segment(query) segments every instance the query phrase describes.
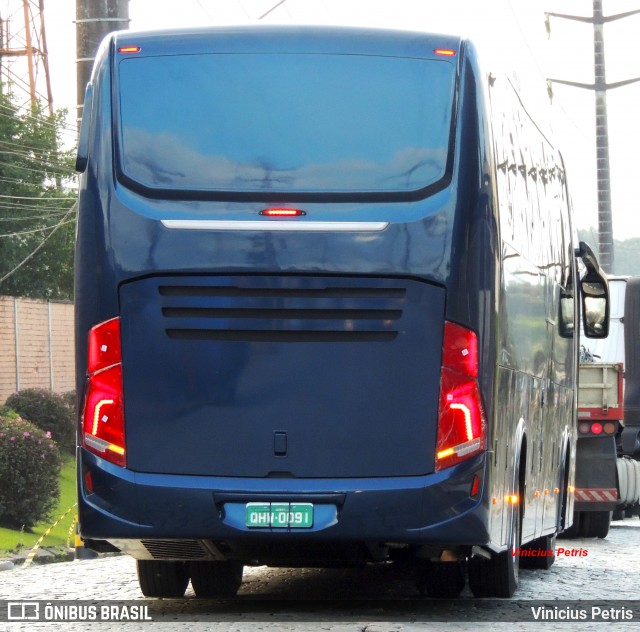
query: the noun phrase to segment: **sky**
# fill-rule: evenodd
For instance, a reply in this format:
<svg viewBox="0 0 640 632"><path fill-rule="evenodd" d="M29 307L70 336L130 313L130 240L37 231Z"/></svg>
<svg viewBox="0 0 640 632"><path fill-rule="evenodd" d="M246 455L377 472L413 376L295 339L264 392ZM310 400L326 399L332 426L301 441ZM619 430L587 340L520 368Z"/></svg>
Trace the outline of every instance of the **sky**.
<svg viewBox="0 0 640 632"><path fill-rule="evenodd" d="M589 16L592 12L592 0L333 0L215 0L130 0L129 13L132 29L142 29L253 23L287 23L337 24L395 28L466 35L475 41L482 55L507 68L513 65L519 68L520 80L540 96L541 103L549 104L546 91L546 78L593 83L593 27L589 24L550 17L551 34L545 30L544 13L549 12ZM597 204L595 126L595 99L593 91L556 84L550 111L554 142L564 155L578 228L597 227ZM637 156L640 143L640 82L607 92L614 237L620 240L640 236L640 197L637 191ZM67 107L73 113L76 105L75 70L75 0L44 0L50 71L55 108ZM607 81L613 82L640 77L640 14L606 24L604 28ZM603 0L604 15L610 15L640 9L640 0ZM17 0L0 0L0 12L4 4Z"/></svg>

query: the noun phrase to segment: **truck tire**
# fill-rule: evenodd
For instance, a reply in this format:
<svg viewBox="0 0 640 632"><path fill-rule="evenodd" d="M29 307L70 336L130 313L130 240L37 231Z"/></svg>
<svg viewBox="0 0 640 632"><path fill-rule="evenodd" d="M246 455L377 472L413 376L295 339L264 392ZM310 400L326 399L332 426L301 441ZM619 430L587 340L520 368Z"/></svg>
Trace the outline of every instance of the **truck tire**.
<svg viewBox="0 0 640 632"><path fill-rule="evenodd" d="M627 494L626 492L627 501L626 499L627 504L633 504L636 500L637 495L636 484L636 473L634 463L631 459L623 459L625 463L626 467L627 481Z"/></svg>
<svg viewBox="0 0 640 632"><path fill-rule="evenodd" d="M606 538L608 534L611 522L612 512L610 511L593 511L589 512L581 512L582 514L580 526L580 535L585 538L590 537L596 537L602 539Z"/></svg>
<svg viewBox="0 0 640 632"><path fill-rule="evenodd" d="M558 537L562 539L571 539L575 538L580 537L580 531L581 513L583 512L574 511L573 515L573 519L572 526L564 530Z"/></svg>
<svg viewBox="0 0 640 632"><path fill-rule="evenodd" d="M630 502L635 505L640 501L640 464L637 460L629 459L632 466L633 477L635 484L635 493L633 498Z"/></svg>
<svg viewBox="0 0 640 632"><path fill-rule="evenodd" d="M628 471L626 463L627 460L623 458L618 458L616 461L616 467L618 479L618 483L620 502L622 504L626 504L629 502L628 497Z"/></svg>

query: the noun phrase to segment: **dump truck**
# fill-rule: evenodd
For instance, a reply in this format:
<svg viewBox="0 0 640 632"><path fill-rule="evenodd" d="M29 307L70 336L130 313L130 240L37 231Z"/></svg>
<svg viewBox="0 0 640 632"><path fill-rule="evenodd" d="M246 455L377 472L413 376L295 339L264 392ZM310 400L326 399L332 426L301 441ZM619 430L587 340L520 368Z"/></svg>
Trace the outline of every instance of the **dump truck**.
<svg viewBox="0 0 640 632"><path fill-rule="evenodd" d="M610 303L610 329L607 338L589 341L581 346L579 369L578 414L578 429L574 515L573 525L563 533L564 537L606 537L612 520L640 514L640 335L640 277L609 277Z"/></svg>

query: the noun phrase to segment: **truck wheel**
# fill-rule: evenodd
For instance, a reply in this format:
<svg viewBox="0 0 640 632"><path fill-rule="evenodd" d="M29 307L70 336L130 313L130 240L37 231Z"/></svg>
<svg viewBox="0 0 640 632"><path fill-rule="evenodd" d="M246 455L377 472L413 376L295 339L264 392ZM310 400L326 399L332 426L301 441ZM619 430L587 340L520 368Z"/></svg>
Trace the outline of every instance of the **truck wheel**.
<svg viewBox="0 0 640 632"><path fill-rule="evenodd" d="M198 562L191 562L190 569L192 586L197 597L204 598L227 598L235 596L242 582L243 567L241 563L233 561L202 561Z"/></svg>
<svg viewBox="0 0 640 632"><path fill-rule="evenodd" d="M612 512L610 511L594 511L592 512L582 512L582 519L580 527L580 535L583 537L596 537L602 539L606 538L608 534L611 522Z"/></svg>
<svg viewBox="0 0 640 632"><path fill-rule="evenodd" d="M434 598L457 598L465 587L465 565L463 561L455 561L439 562L426 561L420 563L418 569L418 574L416 583L421 595Z"/></svg>
<svg viewBox="0 0 640 632"><path fill-rule="evenodd" d="M184 596L189 580L189 573L187 563L176 561L137 560L137 570L140 589L145 597L180 598Z"/></svg>
<svg viewBox="0 0 640 632"><path fill-rule="evenodd" d="M580 532L580 526L582 514L583 512L574 511L573 517L573 521L572 526L565 530L558 536L562 539L571 539L581 537Z"/></svg>

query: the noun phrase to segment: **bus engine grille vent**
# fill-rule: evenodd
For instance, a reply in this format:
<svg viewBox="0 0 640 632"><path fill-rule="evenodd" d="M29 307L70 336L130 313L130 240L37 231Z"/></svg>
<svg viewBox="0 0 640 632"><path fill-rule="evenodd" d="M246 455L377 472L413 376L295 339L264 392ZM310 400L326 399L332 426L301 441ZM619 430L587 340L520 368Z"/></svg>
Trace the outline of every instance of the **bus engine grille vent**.
<svg viewBox="0 0 640 632"><path fill-rule="evenodd" d="M294 277L285 277L276 279L246 280L229 285L211 284L158 285L165 331L170 338L201 340L256 342L384 342L395 340L399 333L407 289L398 281L369 280L356 287L345 284L345 280L329 280L319 283Z"/></svg>
<svg viewBox="0 0 640 632"><path fill-rule="evenodd" d="M205 547L197 540L142 540L142 543L154 559L163 560L202 560L211 559L211 555Z"/></svg>

